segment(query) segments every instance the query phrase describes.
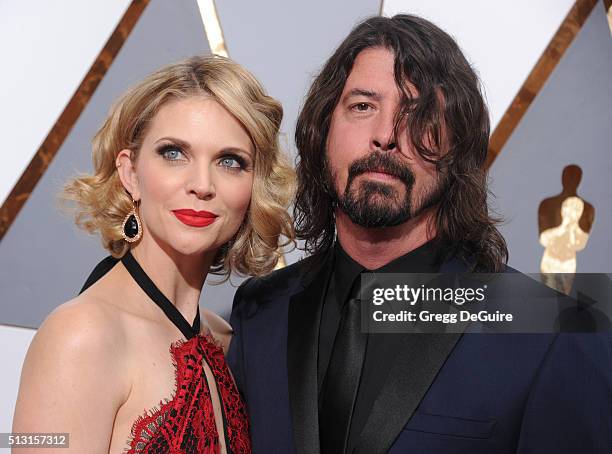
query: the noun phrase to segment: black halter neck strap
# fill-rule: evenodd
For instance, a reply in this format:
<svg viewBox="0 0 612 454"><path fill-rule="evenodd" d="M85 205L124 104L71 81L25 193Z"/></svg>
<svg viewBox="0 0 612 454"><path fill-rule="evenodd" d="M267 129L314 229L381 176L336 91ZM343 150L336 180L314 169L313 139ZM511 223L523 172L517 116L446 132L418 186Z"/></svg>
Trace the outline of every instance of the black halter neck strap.
<svg viewBox="0 0 612 454"><path fill-rule="evenodd" d="M158 288L148 276L132 255L129 250L121 259L122 263L136 282L146 294L150 297L152 301L158 305L170 320L181 332L188 339L189 339L200 333L200 317L199 306L192 326L190 325L180 312L172 303Z"/></svg>

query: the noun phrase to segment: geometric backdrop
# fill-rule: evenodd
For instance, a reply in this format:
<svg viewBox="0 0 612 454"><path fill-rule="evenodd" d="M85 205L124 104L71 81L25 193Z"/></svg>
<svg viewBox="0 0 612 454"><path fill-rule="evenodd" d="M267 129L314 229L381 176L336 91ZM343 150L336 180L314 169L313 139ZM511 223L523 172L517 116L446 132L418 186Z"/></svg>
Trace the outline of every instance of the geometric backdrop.
<svg viewBox="0 0 612 454"><path fill-rule="evenodd" d="M505 145L503 151L494 162L490 170L491 188L495 195L497 209L506 220L500 229L508 243L510 254L509 264L525 272L538 272L544 248L538 242L538 205L545 198L561 193L561 176L563 168L570 164L578 164L583 172L581 182L577 190L578 195L595 207L595 218L586 247L577 254L577 272L612 273L612 244L611 240L612 225L612 39L604 11L603 4L599 1L563 57Z"/></svg>
<svg viewBox="0 0 612 454"><path fill-rule="evenodd" d="M12 325L36 328L53 308L74 296L93 267L105 254L97 239L89 237L72 225L72 221L57 211L56 196L66 178L76 172L90 170L90 140L106 115L113 100L129 86L156 68L194 54L210 53L197 0L150 0L148 4L51 163L9 229L0 241L0 341L11 346L5 350L10 371L0 381L0 432L9 431L21 360L33 331L8 327ZM561 59L543 87L539 89L491 168L491 188L497 197L496 206L506 223L501 227L510 247L510 264L526 272L537 270L543 249L538 243L537 208L541 200L559 193L561 171L567 164L576 163L583 169L583 178L577 193L595 206L595 222L586 249L578 254L578 271L611 272L607 259L612 253L608 232L612 231L610 201L612 197L612 140L609 132L612 120L612 43L602 4L599 0L583 27L574 27L576 37ZM283 103L285 114L282 129L284 146L292 154L295 118L313 76L340 41L359 19L382 12L386 3L379 0L314 0L306 2L216 0L216 7L229 56L253 72L271 94ZM213 287L207 285L201 304L227 317L235 288L229 284ZM433 10L448 7L447 0L388 0L397 8L407 12L418 2ZM539 3L553 6L555 17L563 18L571 1L563 0L561 8L558 2ZM477 14L463 19L473 21L468 28L491 23ZM288 264L300 259L301 253L296 251L286 256ZM547 34L537 46L543 49L550 38ZM592 5L596 0L577 0L576 4ZM24 103L37 104L23 91ZM491 58L497 58L503 66L503 56L491 52ZM503 8L512 8L513 3L499 1ZM3 150L2 160L10 156L10 150ZM489 41L484 39L476 43L487 47ZM454 34L460 44L466 36ZM114 0L113 7L120 9L120 1ZM66 23L73 19L66 10ZM523 33L518 23L514 33ZM521 14L530 15L530 9L523 9ZM0 16L0 28L7 19ZM100 0L90 0L99 8ZM37 33L34 27L24 32Z"/></svg>
<svg viewBox="0 0 612 454"><path fill-rule="evenodd" d="M75 296L94 265L107 254L102 248L98 240L76 229L70 218L58 210L57 196L63 184L69 176L91 169L91 139L102 123L113 101L131 85L162 65L199 53L209 53L201 18L195 1L170 2L159 0L149 3L87 105L26 203L0 243L0 287L4 301L0 318L0 323L22 326L37 327L53 308Z"/></svg>

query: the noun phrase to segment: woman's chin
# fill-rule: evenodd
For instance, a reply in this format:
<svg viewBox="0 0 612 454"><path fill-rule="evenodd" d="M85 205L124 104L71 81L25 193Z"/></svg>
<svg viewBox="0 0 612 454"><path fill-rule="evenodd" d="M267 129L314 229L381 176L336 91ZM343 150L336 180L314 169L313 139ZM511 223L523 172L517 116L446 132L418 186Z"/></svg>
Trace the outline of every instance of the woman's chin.
<svg viewBox="0 0 612 454"><path fill-rule="evenodd" d="M197 257L209 255L214 255L219 248L212 245L199 245L192 243L189 244L184 244L171 246L178 255L189 257Z"/></svg>
<svg viewBox="0 0 612 454"><path fill-rule="evenodd" d="M191 257L205 256L210 254L214 255L219 248L216 241L208 240L200 234L201 235L188 235L181 234L177 235L166 235L165 238L161 235L155 238L155 245L165 251L167 255Z"/></svg>

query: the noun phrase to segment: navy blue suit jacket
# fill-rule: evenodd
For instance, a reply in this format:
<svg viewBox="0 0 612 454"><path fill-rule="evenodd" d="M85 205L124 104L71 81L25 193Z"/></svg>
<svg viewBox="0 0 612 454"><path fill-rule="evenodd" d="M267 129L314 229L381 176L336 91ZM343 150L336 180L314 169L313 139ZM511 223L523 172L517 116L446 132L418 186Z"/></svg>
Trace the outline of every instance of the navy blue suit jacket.
<svg viewBox="0 0 612 454"><path fill-rule="evenodd" d="M381 371L380 391L353 453L497 453L612 453L612 338L610 334L464 334L421 334L391 335L399 350L395 362L388 371ZM318 265L307 259L265 277L247 281L237 290L231 317L234 335L228 354L228 361L247 404L254 453L319 453L317 391L317 344L321 307L332 265L329 258ZM461 272L461 265L450 263L443 270Z"/></svg>

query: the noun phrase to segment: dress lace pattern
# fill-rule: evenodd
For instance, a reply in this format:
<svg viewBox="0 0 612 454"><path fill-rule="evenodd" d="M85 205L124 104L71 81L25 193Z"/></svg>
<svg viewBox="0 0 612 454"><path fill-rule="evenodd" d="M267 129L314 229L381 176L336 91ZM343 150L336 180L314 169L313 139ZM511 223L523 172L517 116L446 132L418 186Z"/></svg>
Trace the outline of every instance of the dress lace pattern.
<svg viewBox="0 0 612 454"><path fill-rule="evenodd" d="M203 361L205 360L215 377L223 414L227 451L236 454L251 453L248 423L245 407L227 367L222 349L211 336L198 335L190 339L172 344L170 351L176 371L176 387L173 399L160 402L159 407L146 412L133 423L127 454L218 454L220 449L219 435L216 427L210 391L205 374Z"/></svg>

